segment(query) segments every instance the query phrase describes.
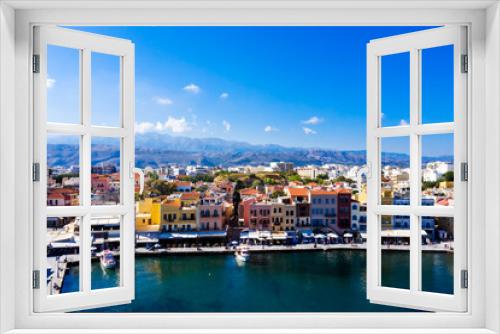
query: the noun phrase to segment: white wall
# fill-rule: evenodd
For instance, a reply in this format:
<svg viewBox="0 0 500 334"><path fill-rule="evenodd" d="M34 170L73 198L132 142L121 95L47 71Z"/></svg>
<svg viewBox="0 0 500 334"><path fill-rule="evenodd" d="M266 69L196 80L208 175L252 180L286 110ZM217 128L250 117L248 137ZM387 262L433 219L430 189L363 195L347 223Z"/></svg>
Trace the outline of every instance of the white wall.
<svg viewBox="0 0 500 334"><path fill-rule="evenodd" d="M500 208L500 158L500 61L500 6L496 4L490 7L487 12L486 29L486 57L485 61L486 69L486 122L486 167L485 174L487 179L485 200L486 208L485 216L488 227L488 233L486 233L486 265L485 270L486 286L495 287L486 292L486 327L496 332L500 332L500 314L492 310L500 310L500 291L499 287L500 277L499 267L500 257L500 230L499 226ZM490 265L496 260L497 265Z"/></svg>
<svg viewBox="0 0 500 334"><path fill-rule="evenodd" d="M14 10L5 4L0 3L0 120L0 161L2 161L0 169L0 271L2 278L0 282L0 307L1 311L0 326L0 333L14 328L14 288L14 282L13 257L4 255L14 254L14 246L12 233L7 233L8 228L13 233L14 225L14 197L13 190L15 186L14 169L14 98L14 83L7 81L14 76Z"/></svg>

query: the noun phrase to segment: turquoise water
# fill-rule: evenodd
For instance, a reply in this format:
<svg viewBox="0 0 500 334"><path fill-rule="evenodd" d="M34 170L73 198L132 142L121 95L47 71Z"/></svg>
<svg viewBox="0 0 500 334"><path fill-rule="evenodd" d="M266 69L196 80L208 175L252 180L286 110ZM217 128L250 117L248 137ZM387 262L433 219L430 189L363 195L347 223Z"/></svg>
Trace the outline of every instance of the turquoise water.
<svg viewBox="0 0 500 334"><path fill-rule="evenodd" d="M130 304L92 310L96 312L373 312L406 311L402 309L372 304L366 298L366 252L358 250L338 250L327 252L304 252L252 254L250 262L242 264L236 262L233 255L193 255L153 257L136 257L136 299ZM453 255L445 253L424 253L422 261L424 266L423 285L429 291L452 292ZM398 285L404 285L409 269L408 252L391 251L384 255L383 276L391 277L389 281ZM92 287L116 286L119 278L116 272L102 270L98 262L92 264ZM72 288L77 271L72 268L66 278L63 291Z"/></svg>

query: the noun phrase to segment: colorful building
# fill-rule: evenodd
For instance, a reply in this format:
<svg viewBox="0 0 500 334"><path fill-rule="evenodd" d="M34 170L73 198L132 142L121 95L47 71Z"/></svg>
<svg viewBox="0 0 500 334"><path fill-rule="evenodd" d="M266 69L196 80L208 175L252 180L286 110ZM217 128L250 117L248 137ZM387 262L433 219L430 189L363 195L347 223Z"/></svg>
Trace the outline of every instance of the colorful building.
<svg viewBox="0 0 500 334"><path fill-rule="evenodd" d="M200 231L212 231L225 230L225 218L224 207L222 198L211 197L207 197L199 200L197 207L197 229Z"/></svg>

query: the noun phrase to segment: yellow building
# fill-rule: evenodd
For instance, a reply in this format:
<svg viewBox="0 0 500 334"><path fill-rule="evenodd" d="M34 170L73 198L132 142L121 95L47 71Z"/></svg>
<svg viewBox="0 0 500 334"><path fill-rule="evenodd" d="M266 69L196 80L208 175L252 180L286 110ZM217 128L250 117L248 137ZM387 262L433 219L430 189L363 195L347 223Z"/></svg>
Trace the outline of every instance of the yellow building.
<svg viewBox="0 0 500 334"><path fill-rule="evenodd" d="M454 185L454 182L452 181L441 181L443 182L439 182L439 188L442 189L453 189Z"/></svg>
<svg viewBox="0 0 500 334"><path fill-rule="evenodd" d="M160 230L161 220L161 204L159 201L152 198L147 198L144 200L136 203L136 213L135 224L137 232L151 232Z"/></svg>
<svg viewBox="0 0 500 334"><path fill-rule="evenodd" d="M180 198L173 199L168 199L162 202L161 207L161 230L169 232L174 232L191 231L196 230L196 206L193 205L189 206L182 206Z"/></svg>
<svg viewBox="0 0 500 334"><path fill-rule="evenodd" d="M352 195L352 198L357 201L361 203L367 203L367 191L366 184L362 184L361 189L358 193Z"/></svg>
<svg viewBox="0 0 500 334"><path fill-rule="evenodd" d="M295 205L276 202L271 204L271 212L270 214L272 227L272 231L276 232L281 231L290 231L295 230L295 220L296 214L295 209Z"/></svg>
<svg viewBox="0 0 500 334"><path fill-rule="evenodd" d="M381 191L381 204L384 205L392 205L393 203L393 196L394 198L393 191L390 189L382 188ZM381 226L382 230L389 229L393 228L392 227L392 216L388 216L384 215L385 216L381 216Z"/></svg>

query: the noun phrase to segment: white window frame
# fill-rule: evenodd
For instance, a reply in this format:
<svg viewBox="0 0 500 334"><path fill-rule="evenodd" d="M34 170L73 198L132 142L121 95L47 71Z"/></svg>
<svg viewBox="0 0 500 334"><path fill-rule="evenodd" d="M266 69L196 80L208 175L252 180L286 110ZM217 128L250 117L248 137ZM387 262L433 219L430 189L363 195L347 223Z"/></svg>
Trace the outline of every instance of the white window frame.
<svg viewBox="0 0 500 334"><path fill-rule="evenodd" d="M34 311L38 312L75 310L130 302L134 298L135 262L134 248L125 246L135 244L134 175L134 123L135 119L134 76L134 46L130 41L58 27L44 25L34 27L33 52L39 56L39 73L33 73L34 95L33 115L34 131L34 162L39 164L39 180L33 183L34 203L34 228L33 232L34 244L34 269L38 271L39 288L34 290ZM51 295L47 290L46 279L47 253L45 241L47 237L46 217L80 217L79 264L79 292ZM47 122L47 78L48 44L78 50L80 61L80 122L76 124ZM50 134L79 136L80 167L79 206L47 206L47 137ZM120 273L119 286L110 288L91 290L91 218L99 215L120 216ZM91 65L93 52L119 57L120 94L118 127L92 125L92 74ZM114 138L120 140L120 202L115 205L91 205L91 142L94 137Z"/></svg>
<svg viewBox="0 0 500 334"><path fill-rule="evenodd" d="M444 310L462 312L466 311L467 289L461 286L462 270L467 271L467 181L461 178L461 163L467 163L467 90L468 72L463 71L462 56L467 56L467 27L452 25L372 40L367 47L367 161L370 171L368 178L367 228L368 232L367 283L367 293L370 301L382 304L434 311ZM444 294L422 291L422 275L421 218L426 217L453 217L454 246L453 294ZM422 50L447 45L453 45L453 64L454 110L452 122L422 124L421 93L423 84L421 72L422 62ZM454 180L454 206L441 207L421 205L422 136L436 134L453 134ZM409 290L382 286L381 217L385 215L399 215L410 216ZM410 121L408 125L400 126L382 126L381 89L383 75L382 60L384 56L399 54L403 52L409 53L409 117ZM382 205L381 200L382 144L383 138L409 138L410 205Z"/></svg>
<svg viewBox="0 0 500 334"><path fill-rule="evenodd" d="M117 2L103 0L99 2L85 1L66 2L9 0L0 3L0 186L0 273L0 333L13 330L17 333L78 332L109 333L111 328L128 328L143 333L152 332L154 328L170 332L183 328L191 328L193 332L224 332L219 328L227 328L226 332L270 332L341 333L357 329L359 333L403 332L422 333L500 333L499 244L500 197L499 156L500 136L498 132L500 101L500 10L496 1L358 1L283 1L255 2L243 0L230 3L216 0L176 2L138 1ZM469 227L468 254L471 261L468 295L468 311L464 313L437 313L433 314L411 313L397 314L377 313L245 314L36 314L32 313L31 264L30 254L32 214L32 203L28 199L31 192L32 122L30 78L31 32L33 24L126 25L397 25L437 25L444 24L468 24L470 28L471 80L468 131L472 136L468 144L470 155L469 221L473 227ZM11 189L15 189L15 197L11 196Z"/></svg>

